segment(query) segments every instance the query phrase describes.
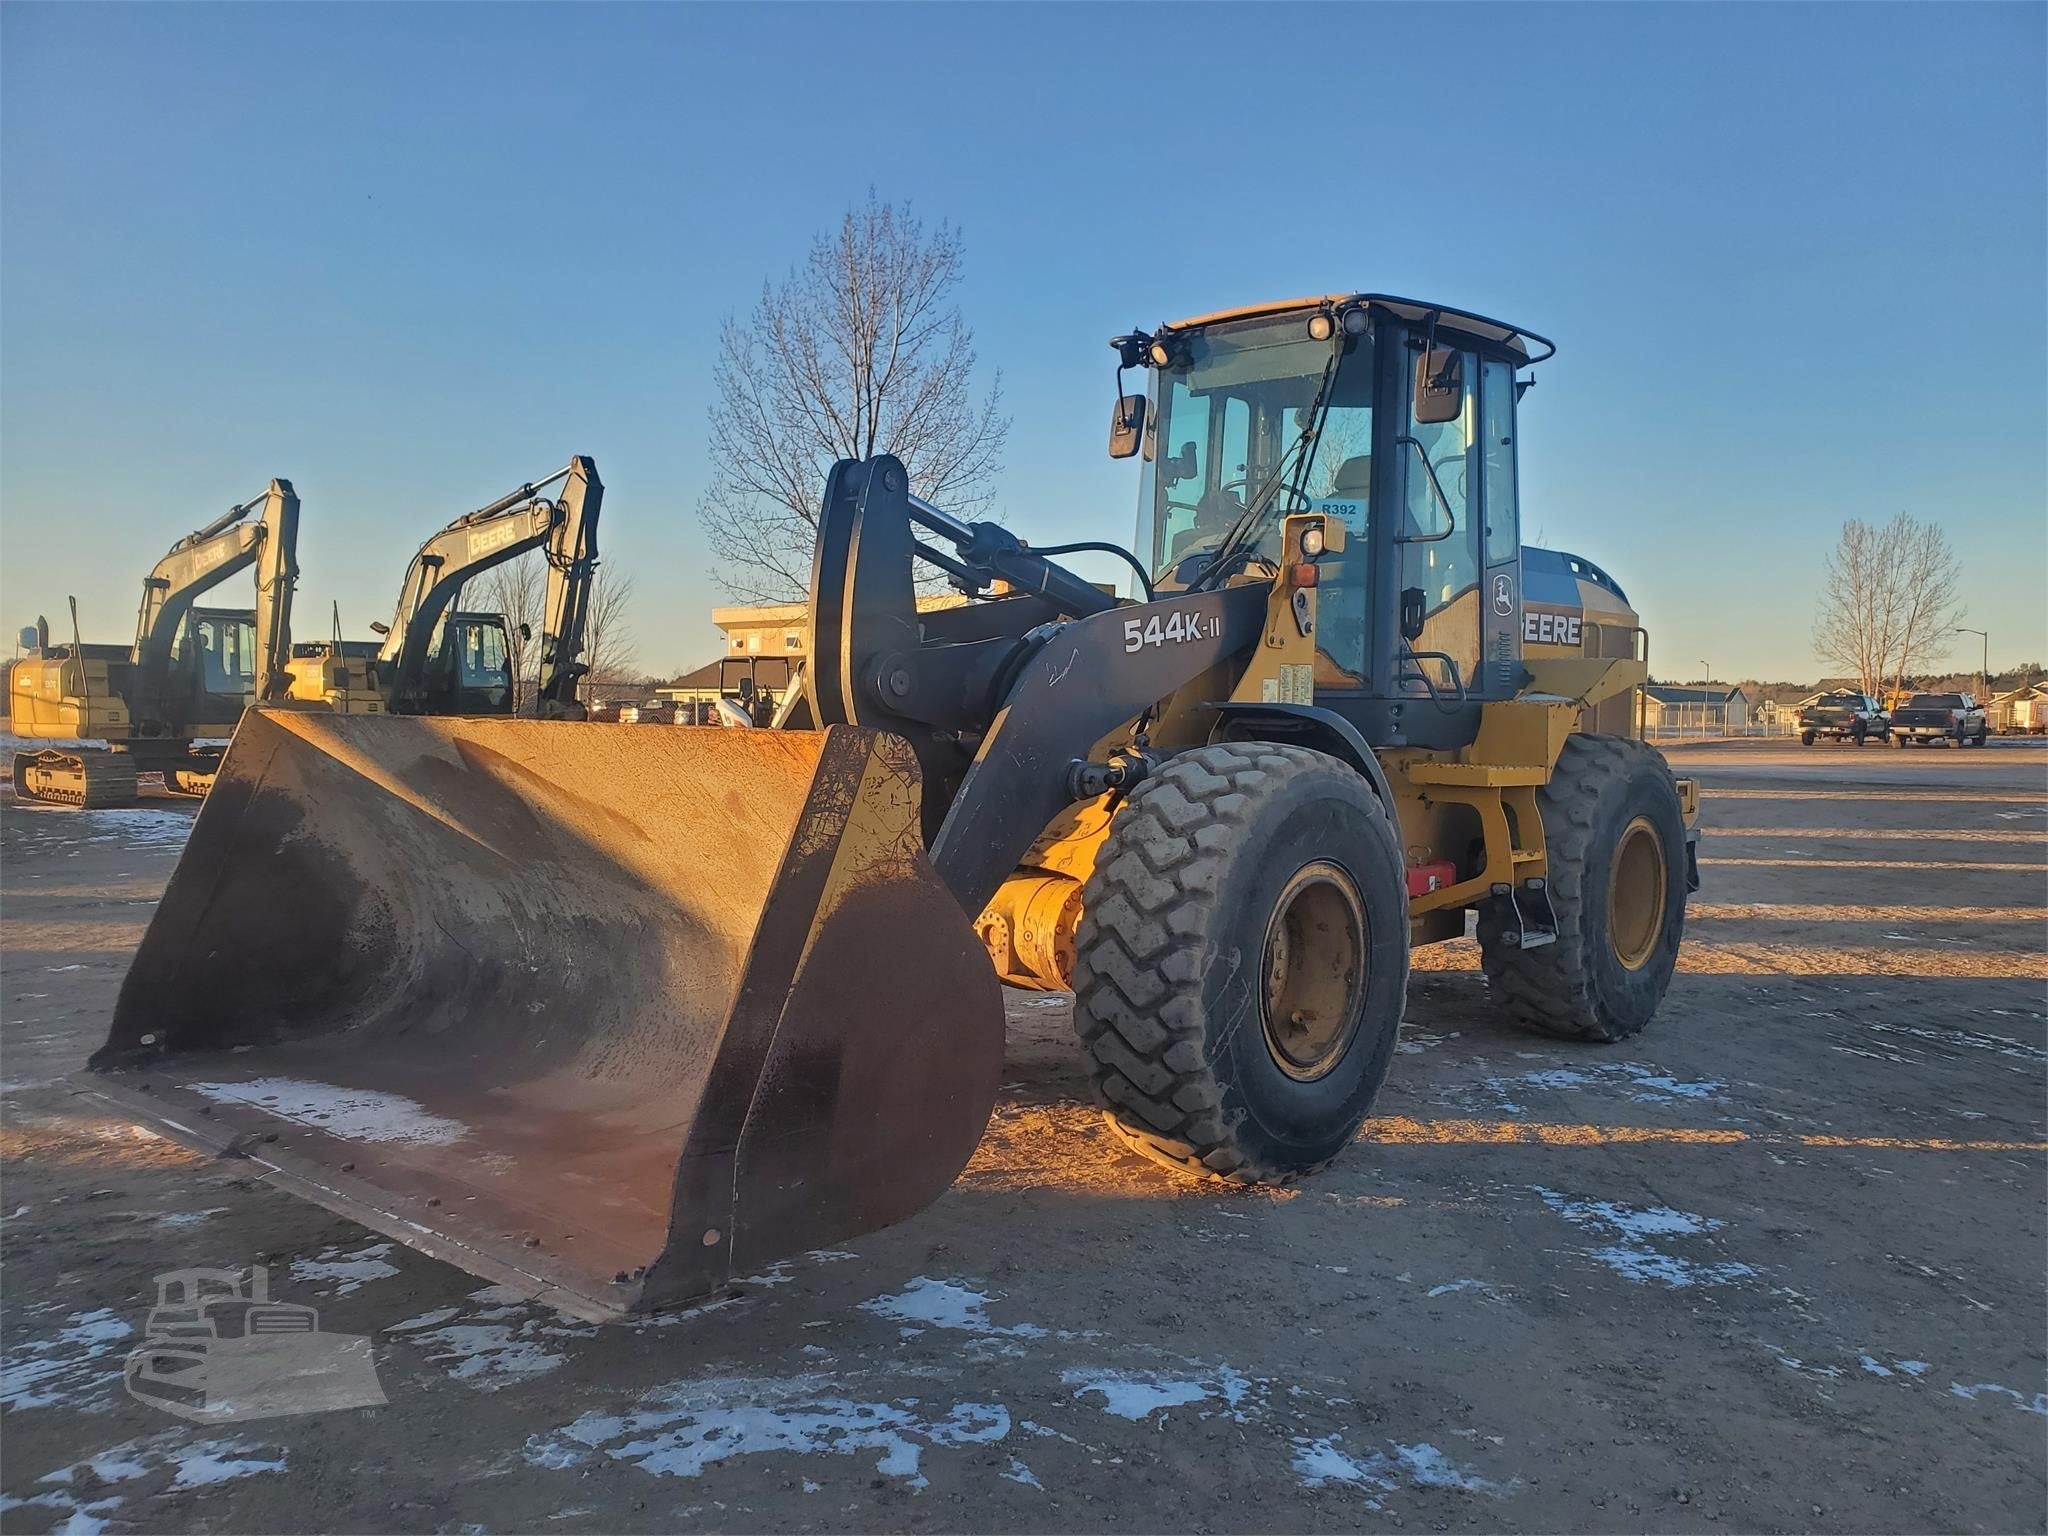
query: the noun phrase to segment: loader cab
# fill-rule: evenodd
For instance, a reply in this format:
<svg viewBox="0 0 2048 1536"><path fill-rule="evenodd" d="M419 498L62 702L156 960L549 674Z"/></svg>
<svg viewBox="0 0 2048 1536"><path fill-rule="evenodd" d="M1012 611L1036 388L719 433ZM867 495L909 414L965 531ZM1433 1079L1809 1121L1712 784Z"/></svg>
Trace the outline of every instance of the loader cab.
<svg viewBox="0 0 2048 1536"><path fill-rule="evenodd" d="M1511 697L1521 685L1521 582L1515 432L1518 370L1551 355L1550 344L1497 322L1409 301L1366 295L1327 298L1200 317L1142 337L1151 372L1140 522L1149 529L1146 557L1161 592L1272 577L1287 515L1319 512L1344 531L1318 565L1316 702L1346 716L1376 745L1452 746L1471 740L1481 700Z"/></svg>

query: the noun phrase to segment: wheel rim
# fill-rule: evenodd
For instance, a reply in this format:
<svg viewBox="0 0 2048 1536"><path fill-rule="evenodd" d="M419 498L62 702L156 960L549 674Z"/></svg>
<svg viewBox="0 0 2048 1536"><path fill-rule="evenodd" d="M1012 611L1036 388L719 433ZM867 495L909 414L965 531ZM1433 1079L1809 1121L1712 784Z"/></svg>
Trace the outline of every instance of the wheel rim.
<svg viewBox="0 0 2048 1536"><path fill-rule="evenodd" d="M1262 1013L1265 1038L1276 1065L1291 1078L1306 1082L1325 1076L1340 1061L1359 1027L1366 974L1367 926L1362 901L1349 874L1334 864L1318 860L1296 872L1275 903L1264 946Z"/></svg>
<svg viewBox="0 0 2048 1536"><path fill-rule="evenodd" d="M1641 969L1657 946L1665 912L1667 881L1664 848L1655 828L1647 816L1637 816L1627 825L1618 841L1612 865L1609 896L1609 932L1618 959L1627 970Z"/></svg>

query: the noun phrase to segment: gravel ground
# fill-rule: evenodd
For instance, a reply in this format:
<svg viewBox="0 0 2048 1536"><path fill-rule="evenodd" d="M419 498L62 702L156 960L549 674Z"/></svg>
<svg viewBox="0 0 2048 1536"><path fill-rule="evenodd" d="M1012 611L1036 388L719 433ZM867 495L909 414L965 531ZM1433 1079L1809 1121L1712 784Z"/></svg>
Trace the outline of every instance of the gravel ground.
<svg viewBox="0 0 2048 1536"><path fill-rule="evenodd" d="M213 1162L81 1109L63 1082L103 1035L121 974L180 848L192 806L160 799L128 812L67 813L0 802L0 1045L4 1045L4 1371L0 1519L6 1530L1272 1529L2038 1531L2048 1497L2044 1077L2048 1048L2048 751L1998 743L1980 753L1711 746L1671 754L1706 784L1707 855L1678 980L1651 1031L1620 1047L1571 1047L1513 1032L1492 1014L1468 943L1420 954L1401 1055L1360 1148L1294 1192L1233 1191L1178 1179L1117 1151L1085 1104L1063 998L1012 993L1007 1087L972 1167L937 1206L895 1229L774 1267L706 1307L639 1324L597 1328L553 1315ZM274 1298L316 1306L325 1332L368 1339L385 1404L231 1424L183 1422L126 1394L121 1371L165 1270L265 1264Z"/></svg>

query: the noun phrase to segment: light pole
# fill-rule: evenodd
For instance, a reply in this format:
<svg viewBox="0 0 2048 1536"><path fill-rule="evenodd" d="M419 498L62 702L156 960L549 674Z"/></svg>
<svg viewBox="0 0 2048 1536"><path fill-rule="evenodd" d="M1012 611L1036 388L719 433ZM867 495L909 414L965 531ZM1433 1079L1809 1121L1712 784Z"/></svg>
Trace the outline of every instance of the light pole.
<svg viewBox="0 0 2048 1536"><path fill-rule="evenodd" d="M1978 698L1979 705L1987 703L1988 685L1988 631L1964 626L1956 626L1955 633L1971 633L1979 635L1983 643L1982 662Z"/></svg>

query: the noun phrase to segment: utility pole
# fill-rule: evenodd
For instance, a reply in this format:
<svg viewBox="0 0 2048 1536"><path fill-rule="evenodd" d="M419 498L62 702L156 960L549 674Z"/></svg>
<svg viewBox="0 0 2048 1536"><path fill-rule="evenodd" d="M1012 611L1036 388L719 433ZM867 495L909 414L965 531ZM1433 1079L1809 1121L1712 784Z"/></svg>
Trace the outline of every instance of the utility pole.
<svg viewBox="0 0 2048 1536"><path fill-rule="evenodd" d="M1954 632L1978 634L1983 641L1982 660L1977 700L1980 705L1988 703L1988 631L1981 629L1977 629L1965 626L1957 626Z"/></svg>

